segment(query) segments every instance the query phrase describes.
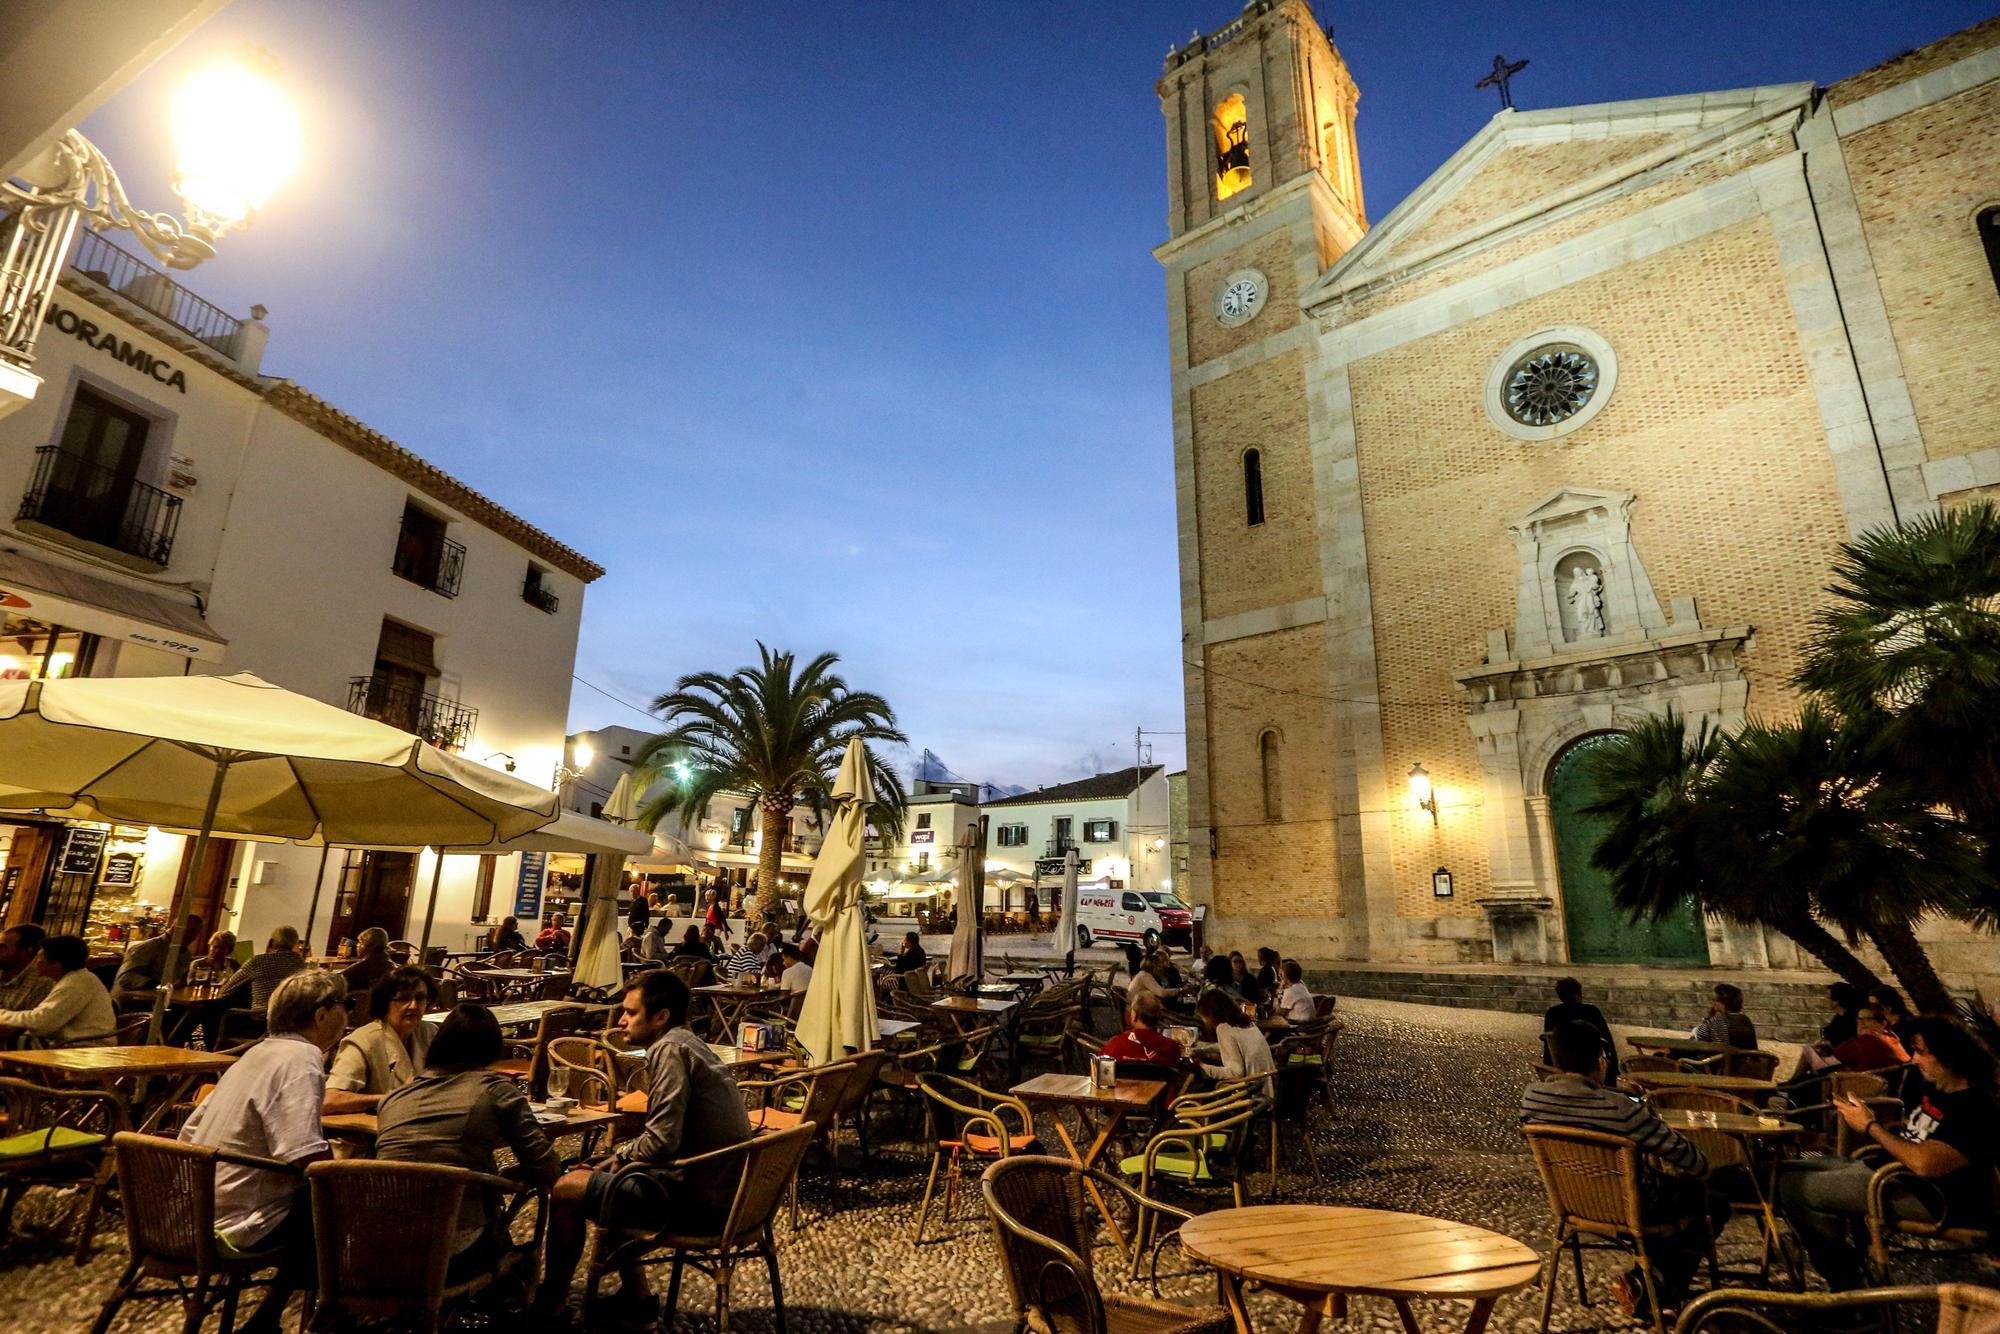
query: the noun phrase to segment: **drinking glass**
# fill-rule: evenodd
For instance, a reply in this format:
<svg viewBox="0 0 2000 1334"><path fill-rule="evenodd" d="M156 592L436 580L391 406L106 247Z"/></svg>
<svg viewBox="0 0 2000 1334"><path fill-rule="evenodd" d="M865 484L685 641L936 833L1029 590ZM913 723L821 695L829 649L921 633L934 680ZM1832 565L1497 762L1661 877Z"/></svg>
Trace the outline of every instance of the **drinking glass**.
<svg viewBox="0 0 2000 1334"><path fill-rule="evenodd" d="M551 1097L567 1097L570 1079L569 1067L551 1062L547 1075L548 1091Z"/></svg>

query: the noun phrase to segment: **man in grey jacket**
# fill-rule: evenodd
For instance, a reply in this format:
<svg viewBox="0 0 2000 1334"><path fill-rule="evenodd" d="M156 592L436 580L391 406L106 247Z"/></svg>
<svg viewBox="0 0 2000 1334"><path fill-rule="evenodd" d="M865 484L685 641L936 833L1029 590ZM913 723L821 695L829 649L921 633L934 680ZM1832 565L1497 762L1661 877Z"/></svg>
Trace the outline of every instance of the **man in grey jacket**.
<svg viewBox="0 0 2000 1334"><path fill-rule="evenodd" d="M643 1225L659 1225L663 1190L671 1212L693 1229L727 1210L736 1187L737 1171L684 1172L677 1162L751 1139L752 1130L733 1076L705 1043L685 1026L691 995L685 983L668 969L650 969L634 976L623 997L622 1022L629 1040L646 1049L647 1093L644 1128L597 1163L565 1174L552 1191L544 1280L539 1297L549 1318L566 1299L583 1247L587 1222L611 1216ZM642 1270L621 1273L623 1302L629 1308L653 1302ZM618 1169L640 1164L659 1190L617 1177Z"/></svg>

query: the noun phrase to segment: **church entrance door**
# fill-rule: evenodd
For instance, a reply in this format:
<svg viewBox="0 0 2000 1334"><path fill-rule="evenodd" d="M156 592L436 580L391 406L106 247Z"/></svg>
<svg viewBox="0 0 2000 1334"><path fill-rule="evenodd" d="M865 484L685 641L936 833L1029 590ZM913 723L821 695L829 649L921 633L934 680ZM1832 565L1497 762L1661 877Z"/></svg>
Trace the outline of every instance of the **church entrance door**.
<svg viewBox="0 0 2000 1334"><path fill-rule="evenodd" d="M1591 857L1605 833L1605 820L1583 813L1594 797L1584 761L1591 751L1612 739L1617 734L1607 733L1583 738L1563 752L1552 767L1548 785L1550 818L1553 825L1570 960L1581 963L1638 963L1668 965L1706 965L1709 960L1705 933L1698 913L1691 908L1664 920L1633 922L1613 901L1607 875L1591 864Z"/></svg>

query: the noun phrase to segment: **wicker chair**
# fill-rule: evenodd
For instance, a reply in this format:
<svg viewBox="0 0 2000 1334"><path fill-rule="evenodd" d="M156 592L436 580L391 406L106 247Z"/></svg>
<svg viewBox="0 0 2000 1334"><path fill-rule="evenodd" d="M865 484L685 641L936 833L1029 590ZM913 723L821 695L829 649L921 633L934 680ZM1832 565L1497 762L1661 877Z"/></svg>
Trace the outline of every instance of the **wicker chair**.
<svg viewBox="0 0 2000 1334"><path fill-rule="evenodd" d="M745 1097L752 1128L760 1133L787 1130L808 1123L818 1126L821 1139L831 1137L838 1108L859 1067L851 1062L840 1062L788 1072L768 1080L739 1080L737 1087ZM800 1226L796 1170L789 1189L792 1229ZM829 1145L830 1173L838 1179L837 1152Z"/></svg>
<svg viewBox="0 0 2000 1334"><path fill-rule="evenodd" d="M324 1330L342 1315L370 1319L409 1318L436 1334L445 1304L481 1292L509 1274L531 1275L545 1217L538 1207L531 1239L522 1244L511 1237L515 1212L539 1194L518 1181L441 1164L354 1159L316 1162L307 1168L318 1262L318 1305L307 1328ZM490 1269L452 1283L448 1272L464 1194L473 1190L486 1192L489 1239L504 1239Z"/></svg>
<svg viewBox="0 0 2000 1334"><path fill-rule="evenodd" d="M1723 1131L1688 1127L1676 1131L1698 1147L1713 1169L1740 1168L1753 1189L1749 1198L1731 1195L1731 1212L1757 1217L1761 1230L1760 1275L1768 1281L1771 1257L1779 1247L1775 1203L1765 1192L1765 1182L1743 1139ZM1656 1109L1754 1116L1759 1109L1753 1104L1726 1092L1695 1088L1650 1089L1646 1101ZM1802 1284L1802 1275L1794 1268L1794 1284Z"/></svg>
<svg viewBox="0 0 2000 1334"><path fill-rule="evenodd" d="M1020 1099L986 1090L975 1083L946 1074L927 1072L918 1076L918 1086L928 1101L936 1135L927 1181L916 1222L915 1239L921 1245L929 1207L941 1170L945 1175L944 1217L948 1227L962 1174L961 1161L966 1156L1001 1159L1038 1149L1031 1112Z"/></svg>
<svg viewBox="0 0 2000 1334"><path fill-rule="evenodd" d="M1097 1215L1083 1188L1084 1174L1070 1159L1024 1154L988 1166L980 1181L1015 1307L1017 1328L1046 1329L1059 1334L1224 1334L1234 1326L1226 1308L1194 1308L1153 1299L1101 1293L1092 1267L1093 1239ZM1088 1174L1101 1193L1127 1197L1140 1215L1167 1213L1183 1221L1191 1215L1158 1201L1147 1200L1129 1186L1100 1172Z"/></svg>
<svg viewBox="0 0 2000 1334"><path fill-rule="evenodd" d="M1532 1124L1522 1127L1546 1191L1556 1230L1545 1277L1545 1301L1540 1328L1545 1334L1552 1311L1558 1262L1566 1244L1573 1253L1580 1299L1587 1303L1582 1257L1585 1235L1601 1239L1594 1247L1632 1251L1639 1268L1656 1334L1665 1334L1660 1302L1647 1242L1674 1234L1683 1224L1677 1219L1647 1221L1641 1214L1639 1151L1633 1140L1596 1131L1546 1124ZM1712 1246L1708 1257L1712 1281L1718 1266Z"/></svg>
<svg viewBox="0 0 2000 1334"><path fill-rule="evenodd" d="M1170 1183L1183 1192L1199 1196L1215 1196L1226 1192L1235 1208L1248 1204L1246 1181L1250 1170L1248 1137L1252 1122L1262 1113L1258 1104L1240 1089L1224 1089L1211 1094L1182 1096L1170 1109L1172 1122L1149 1139L1142 1151L1119 1159L1119 1173L1128 1178L1137 1178L1137 1194L1150 1200L1156 1196L1155 1184ZM1157 1226L1157 1216L1141 1206L1135 1231L1134 1264Z"/></svg>
<svg viewBox="0 0 2000 1334"><path fill-rule="evenodd" d="M1620 1066L1622 1074L1653 1072L1674 1072L1684 1069L1682 1062L1670 1056L1643 1053L1629 1056L1623 1059Z"/></svg>
<svg viewBox="0 0 2000 1334"><path fill-rule="evenodd" d="M1035 1059L1051 1063L1056 1071L1069 1073L1073 1066L1073 1038L1082 1026L1082 1006L1075 1002L1049 1004L1039 1000L1022 1008L1015 1032L1015 1045L1020 1063Z"/></svg>
<svg viewBox="0 0 2000 1334"><path fill-rule="evenodd" d="M297 1175L297 1169L286 1163L124 1131L112 1139L118 1174L127 1205L124 1211L131 1257L124 1273L100 1310L91 1334L106 1334L127 1300L180 1299L186 1331L198 1331L210 1309L220 1305L222 1334L232 1330L238 1301L260 1272L275 1268L281 1255L277 1249L222 1254L214 1231L215 1171L222 1162ZM141 1289L144 1279L165 1279L171 1286Z"/></svg>
<svg viewBox="0 0 2000 1334"><path fill-rule="evenodd" d="M1899 1219L1889 1215L1885 1209L1886 1197L1899 1177L1912 1175L1909 1169L1893 1161L1876 1170L1869 1184L1866 1220L1869 1237L1869 1263L1878 1281L1886 1281L1891 1263L1891 1253L1899 1237L1945 1243L1952 1248L1968 1251L1991 1251L2000 1239L2000 1233L1989 1227L1969 1225L1954 1219L1949 1212L1934 1221ZM2000 1169L1995 1169L1990 1196L2000 1200Z"/></svg>
<svg viewBox="0 0 2000 1334"><path fill-rule="evenodd" d="M1732 1077L1769 1080L1774 1078L1780 1062L1779 1055L1770 1052L1746 1050L1732 1050L1724 1055L1722 1063L1723 1072Z"/></svg>
<svg viewBox="0 0 2000 1334"><path fill-rule="evenodd" d="M1962 1284L1946 1284L1935 1287L1904 1286L1831 1292L1774 1292L1750 1289L1719 1289L1693 1300L1681 1314L1674 1334L1699 1334L1711 1328L1733 1330L1751 1326L1769 1330L1823 1328L1834 1313L1859 1315L1878 1308L1894 1308L1906 1305L1935 1305L1938 1309L1935 1334L1993 1334L2000 1329L2000 1289ZM1910 1328L1897 1321L1888 1328Z"/></svg>
<svg viewBox="0 0 2000 1334"><path fill-rule="evenodd" d="M534 1036L526 1041L508 1042L503 1048L503 1057L489 1067L514 1078L528 1080L531 1098L546 1097L549 1066L546 1048L552 1040L578 1034L587 1013L582 1007L566 1006L544 1012L539 1018Z"/></svg>
<svg viewBox="0 0 2000 1334"><path fill-rule="evenodd" d="M645 1164L621 1167L605 1198L613 1209L627 1182L658 1194L657 1216L673 1221L654 1230L621 1225L610 1213L598 1220L601 1234L587 1276L584 1327L599 1327L592 1315L605 1274L671 1258L672 1267L663 1320L670 1324L676 1310L683 1265L691 1264L714 1279L716 1294L716 1316L721 1334L730 1329L732 1283L736 1266L747 1258L762 1258L769 1275L776 1328L782 1334L786 1329L779 1267L772 1222L817 1127L811 1121L675 1163L677 1170L720 1168L740 1159L741 1173L731 1205L718 1228L697 1228L689 1210L672 1202Z"/></svg>
<svg viewBox="0 0 2000 1334"><path fill-rule="evenodd" d="M607 1110L630 1086L632 1057L596 1038L572 1035L551 1038L543 1049L551 1077L560 1070L567 1096L576 1098L580 1106L594 1110Z"/></svg>
<svg viewBox="0 0 2000 1334"><path fill-rule="evenodd" d="M76 1263L81 1266L88 1257L102 1200L112 1175L111 1138L127 1124L124 1109L115 1096L99 1091L53 1089L18 1078L0 1078L0 1128L7 1132L0 1140L0 1242L10 1234L13 1211L21 1194L34 1185L68 1186L87 1181L90 1188L78 1197Z"/></svg>

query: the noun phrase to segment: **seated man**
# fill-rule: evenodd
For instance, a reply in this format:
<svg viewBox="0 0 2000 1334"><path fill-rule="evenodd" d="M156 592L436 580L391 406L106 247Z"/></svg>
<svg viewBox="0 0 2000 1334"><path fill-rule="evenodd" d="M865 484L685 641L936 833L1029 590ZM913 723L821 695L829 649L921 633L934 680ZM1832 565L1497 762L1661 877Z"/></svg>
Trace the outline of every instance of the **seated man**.
<svg viewBox="0 0 2000 1334"><path fill-rule="evenodd" d="M539 1294L544 1316L565 1300L582 1251L587 1221L604 1218L616 1168L641 1164L670 1197L671 1214L691 1230L718 1222L732 1200L739 1177L734 1169L683 1176L674 1163L749 1139L753 1132L733 1077L707 1045L685 1026L691 992L672 972L663 969L641 972L627 985L622 1004L623 1028L632 1045L646 1048L647 1105L643 1130L591 1168L573 1170L558 1180L551 1199L545 1280ZM645 1225L659 1226L656 1193L635 1186L615 1202L619 1213L630 1211ZM622 1274L623 1292L632 1304L652 1301L642 1271Z"/></svg>
<svg viewBox="0 0 2000 1334"><path fill-rule="evenodd" d="M279 926L269 937L265 951L253 957L223 983L219 997L235 1005L247 1003L253 1010L266 1011L278 985L287 978L308 967L298 950L299 934L295 927Z"/></svg>
<svg viewBox="0 0 2000 1334"><path fill-rule="evenodd" d="M1131 997L1128 1008L1126 1029L1105 1042L1101 1054L1115 1060L1154 1063L1178 1068L1183 1064L1184 1056L1180 1043L1160 1032L1164 1017L1164 1006L1157 995L1142 992Z"/></svg>
<svg viewBox="0 0 2000 1334"><path fill-rule="evenodd" d="M928 956L921 946L919 934L915 931L908 931L905 935L903 943L899 951L892 961L892 969L897 974L903 974L927 967L929 963Z"/></svg>
<svg viewBox="0 0 2000 1334"><path fill-rule="evenodd" d="M110 1042L118 1023L108 990L87 968L89 953L87 944L79 935L50 936L43 941L37 967L52 984L38 1004L23 1010L0 1010L0 1028L20 1030L42 1045L90 1045Z"/></svg>
<svg viewBox="0 0 2000 1334"><path fill-rule="evenodd" d="M727 978L738 979L748 975L754 978L759 968L759 957L765 939L761 932L752 932L744 942L733 949L718 971Z"/></svg>
<svg viewBox="0 0 2000 1334"><path fill-rule="evenodd" d="M790 942L785 942L780 949L780 955L783 961L780 983L788 992L803 992L808 989L813 971L813 965L805 960L801 948Z"/></svg>
<svg viewBox="0 0 2000 1334"><path fill-rule="evenodd" d="M22 924L0 931L0 1010L31 1010L51 991L54 982L37 967L39 952L45 938L43 928L33 924Z"/></svg>
<svg viewBox="0 0 2000 1334"><path fill-rule="evenodd" d="M511 1151L516 1164L507 1174L546 1192L562 1174L561 1162L531 1110L525 1090L508 1075L488 1068L501 1056L502 1032L491 1010L477 1003L462 1003L438 1026L421 1074L393 1091L380 1103L375 1156L382 1160L439 1163L491 1174L499 1172L494 1153L502 1147ZM484 1191L468 1191L461 1205L451 1281L461 1281L492 1265L495 1253L486 1238L487 1215Z"/></svg>
<svg viewBox="0 0 2000 1334"><path fill-rule="evenodd" d="M384 928L371 927L362 931L355 939L357 960L341 972L350 1000L367 996L377 983L396 969L397 965L389 953L390 936Z"/></svg>
<svg viewBox="0 0 2000 1334"><path fill-rule="evenodd" d="M1925 1084L1920 1099L1899 1128L1883 1124L1869 1105L1849 1096L1835 1105L1846 1125L1914 1174L1891 1180L1883 1200L1887 1214L1897 1219L1932 1220L1942 1217L1954 1224L1992 1227L1996 1215L1993 1186L2000 1155L2000 1100L1994 1088L1995 1057L1974 1034L1949 1019L1925 1017L1908 1020L1912 1058ZM1825 1158L1789 1161L1782 1166L1778 1182L1778 1200L1816 1268L1834 1291L1863 1285L1868 1279L1855 1238L1865 1217L1871 1177L1879 1163Z"/></svg>
<svg viewBox="0 0 2000 1334"><path fill-rule="evenodd" d="M375 984L368 995L371 1022L342 1037L327 1075L323 1109L327 1116L374 1111L386 1096L419 1077L438 1026L423 1019L439 999L436 984L424 968L408 965L397 968Z"/></svg>
<svg viewBox="0 0 2000 1334"><path fill-rule="evenodd" d="M1691 1035L1694 1040L1729 1046L1741 1050L1758 1051L1758 1041L1754 1023L1742 1013L1744 1000L1741 990L1732 984L1718 983L1714 988L1709 1014L1696 1026Z"/></svg>
<svg viewBox="0 0 2000 1334"><path fill-rule="evenodd" d="M166 957L172 938L171 926L166 932L129 946L116 972L110 989L115 1004L123 1004L130 1000L150 1004L151 996L138 997L133 993L148 993L161 986ZM200 915L188 916L182 949L177 958L173 979L165 985L179 985L186 977L197 945L203 941L204 922Z"/></svg>
<svg viewBox="0 0 2000 1334"><path fill-rule="evenodd" d="M1838 1068L1855 1072L1867 1072L1890 1069L1908 1064L1910 1057L1900 1041L1888 1029L1881 1009L1872 1003L1864 1003L1851 1016L1856 1031L1840 1043L1830 1046L1824 1042L1801 1049L1800 1060L1790 1079L1795 1083L1820 1072Z"/></svg>
<svg viewBox="0 0 2000 1334"><path fill-rule="evenodd" d="M1605 1046L1606 1058L1606 1082L1616 1081L1618 1074L1618 1062L1616 1041L1600 1009L1593 1004L1583 1002L1582 984L1575 977L1564 977L1555 983L1556 1003L1545 1011L1543 1029L1545 1033L1551 1032L1565 1022L1579 1021L1588 1023L1598 1031Z"/></svg>
<svg viewBox="0 0 2000 1334"><path fill-rule="evenodd" d="M550 918L536 938L535 949L545 953L567 953L571 944L571 935L566 926L564 915L560 912L555 912Z"/></svg>
<svg viewBox="0 0 2000 1334"><path fill-rule="evenodd" d="M1520 1119L1524 1125L1543 1124L1591 1130L1630 1139L1644 1155L1640 1185L1642 1215L1647 1222L1673 1222L1679 1226L1672 1236L1648 1241L1658 1295L1664 1309L1675 1309L1684 1302L1691 1277L1730 1212L1727 1198L1704 1187L1710 1164L1695 1145L1666 1126L1651 1106L1604 1086L1605 1052L1601 1033L1590 1023L1573 1020L1559 1024L1549 1035L1550 1055L1561 1074L1529 1084L1522 1095ZM1643 1283L1635 1266L1617 1279L1614 1290L1627 1313L1648 1319Z"/></svg>
<svg viewBox="0 0 2000 1334"><path fill-rule="evenodd" d="M302 1172L307 1164L332 1156L321 1125L325 1053L346 1029L345 990L337 974L312 969L283 980L274 990L267 1012L267 1035L224 1073L209 1097L198 1105L178 1136L184 1142L278 1160ZM311 1208L303 1176L223 1162L217 1167L214 1227L221 1242L238 1251L277 1247L283 1255L273 1286L243 1329L249 1334L276 1331L292 1290L313 1280L315 1269Z"/></svg>

